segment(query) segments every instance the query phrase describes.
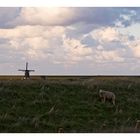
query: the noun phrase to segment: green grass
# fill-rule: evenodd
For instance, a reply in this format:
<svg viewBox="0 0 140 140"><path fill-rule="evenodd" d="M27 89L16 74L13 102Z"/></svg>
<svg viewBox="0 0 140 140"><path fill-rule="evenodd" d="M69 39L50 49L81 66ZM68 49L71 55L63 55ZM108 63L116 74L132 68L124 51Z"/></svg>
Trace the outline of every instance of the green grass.
<svg viewBox="0 0 140 140"><path fill-rule="evenodd" d="M140 132L140 129L135 130L136 121L140 119L140 77L92 77L90 78L80 79L70 80L72 79L50 80L27 80L0 81L0 132L12 132L16 133L21 132L32 132L53 133L57 133L59 128L63 128L65 133L86 133L109 132ZM116 96L116 106L113 106L109 101L105 104L100 101L98 94L99 89L109 90L115 92Z"/></svg>

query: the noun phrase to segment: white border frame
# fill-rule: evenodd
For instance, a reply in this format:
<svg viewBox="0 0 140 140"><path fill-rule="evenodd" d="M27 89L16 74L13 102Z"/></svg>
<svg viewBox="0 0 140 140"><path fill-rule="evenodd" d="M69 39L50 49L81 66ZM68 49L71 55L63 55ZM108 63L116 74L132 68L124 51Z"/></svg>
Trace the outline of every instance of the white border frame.
<svg viewBox="0 0 140 140"><path fill-rule="evenodd" d="M4 0L0 2L0 6L3 7L26 7L24 6L29 7L46 7L50 6L55 7L140 7L140 0Z"/></svg>

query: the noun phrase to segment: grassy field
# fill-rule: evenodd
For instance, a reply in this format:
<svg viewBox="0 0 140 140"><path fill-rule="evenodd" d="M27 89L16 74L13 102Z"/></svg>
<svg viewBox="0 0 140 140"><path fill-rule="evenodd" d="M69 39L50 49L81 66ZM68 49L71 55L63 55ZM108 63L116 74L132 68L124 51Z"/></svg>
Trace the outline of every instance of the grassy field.
<svg viewBox="0 0 140 140"><path fill-rule="evenodd" d="M25 132L57 133L60 127L66 133L95 133L102 132L100 133L109 132L140 132L140 128L135 128L137 120L140 120L140 77L98 77L81 77L55 78L44 80L1 80L0 83L0 132ZM101 102L98 96L99 89L109 90L115 92L116 96L116 106L113 106L110 102L104 103Z"/></svg>

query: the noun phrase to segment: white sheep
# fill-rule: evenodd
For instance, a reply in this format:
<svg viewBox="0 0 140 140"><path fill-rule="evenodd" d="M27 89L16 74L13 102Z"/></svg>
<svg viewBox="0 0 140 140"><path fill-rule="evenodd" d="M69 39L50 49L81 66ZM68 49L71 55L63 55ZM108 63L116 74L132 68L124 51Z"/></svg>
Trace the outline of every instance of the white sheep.
<svg viewBox="0 0 140 140"><path fill-rule="evenodd" d="M112 100L110 101L114 104L112 105L115 105L115 101L116 97L114 93L109 91L107 91L100 89L99 92L99 96L103 101L105 104L106 100Z"/></svg>

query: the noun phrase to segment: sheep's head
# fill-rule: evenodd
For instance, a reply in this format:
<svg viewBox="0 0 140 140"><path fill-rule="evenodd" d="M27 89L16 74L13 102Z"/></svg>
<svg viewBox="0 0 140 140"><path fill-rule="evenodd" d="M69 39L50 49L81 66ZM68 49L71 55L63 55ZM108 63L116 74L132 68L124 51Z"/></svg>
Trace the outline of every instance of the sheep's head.
<svg viewBox="0 0 140 140"><path fill-rule="evenodd" d="M99 97L102 98L103 98L102 91L104 91L100 89L99 92Z"/></svg>
<svg viewBox="0 0 140 140"><path fill-rule="evenodd" d="M104 90L100 89L99 92L100 93Z"/></svg>

